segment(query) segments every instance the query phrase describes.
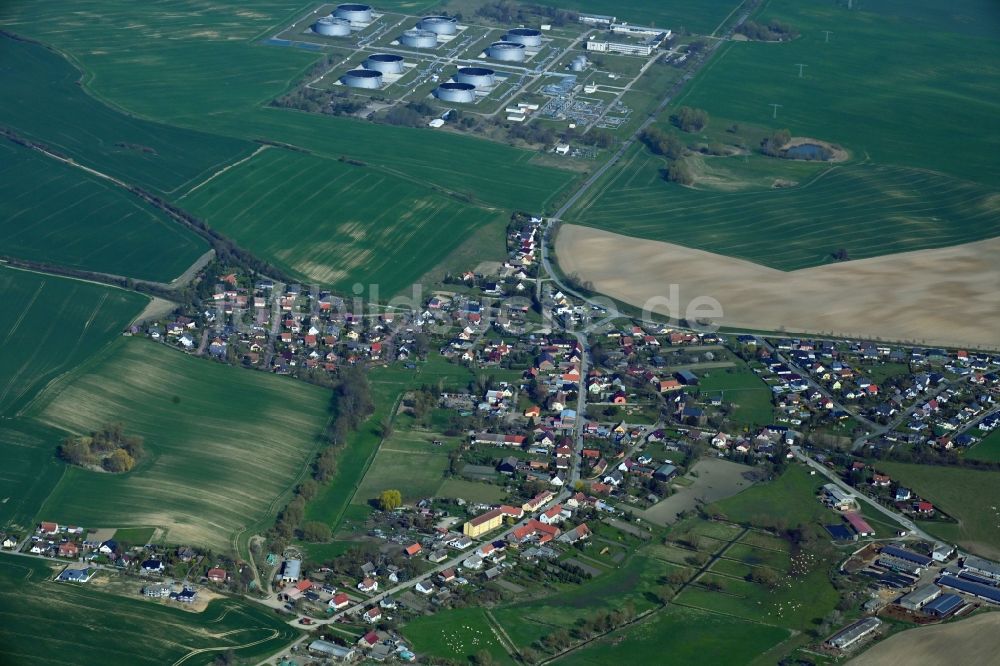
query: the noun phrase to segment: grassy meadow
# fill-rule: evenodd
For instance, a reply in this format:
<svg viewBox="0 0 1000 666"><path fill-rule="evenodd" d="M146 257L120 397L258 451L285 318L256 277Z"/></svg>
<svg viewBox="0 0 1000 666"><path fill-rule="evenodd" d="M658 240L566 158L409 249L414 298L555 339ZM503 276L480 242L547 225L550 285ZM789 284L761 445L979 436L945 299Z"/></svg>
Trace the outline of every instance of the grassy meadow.
<svg viewBox="0 0 1000 666"><path fill-rule="evenodd" d="M758 657L789 637L789 631L782 628L684 607L673 605L647 619L628 628L613 633L569 654L553 663L601 666L617 663L661 663L667 654L671 663L701 663L723 666L737 666L751 663Z"/></svg>
<svg viewBox="0 0 1000 666"><path fill-rule="evenodd" d="M771 401L772 393L765 383L744 364L740 362L734 367L730 368L707 370L700 373L698 387L702 395L721 395L725 403L733 404L733 408L728 417L736 426L763 426L774 422L774 409Z"/></svg>
<svg viewBox="0 0 1000 666"><path fill-rule="evenodd" d="M794 527L800 524L832 520L835 516L815 496L824 479L818 475L812 477L803 465L794 464L788 466L780 477L765 484L757 484L732 497L717 502L714 506L729 519L737 523L767 525L773 516L783 520L788 527Z"/></svg>
<svg viewBox="0 0 1000 666"><path fill-rule="evenodd" d="M4 554L0 556L0 649L4 663L25 663L56 666L67 663L136 666L140 665L161 666L182 661L191 666L209 664L220 653L232 648L240 659L260 659L290 642L299 634L265 608L235 600L215 601L201 614L140 599L115 596L101 591L94 584L55 583L51 579L58 569L43 561Z"/></svg>
<svg viewBox="0 0 1000 666"><path fill-rule="evenodd" d="M755 20L779 19L800 32L799 38L787 43L732 42L725 45L672 105L702 108L709 113L709 127L696 134L679 134L688 143L720 142L742 146L741 155L686 158L697 179L692 188L666 183L660 174L664 161L637 145L565 219L643 238L667 241L755 261L785 271L827 263L836 249L846 249L852 259L958 244L1000 235L997 188L1000 183L1000 136L993 121L1000 98L1000 42L990 38L1000 26L995 4L978 0L960 0L945 10L935 2L872 1L851 12L840 2L770 0ZM850 160L838 165L781 160L754 153L761 136L784 127L794 136L812 137L844 146ZM801 79L795 63L806 64ZM792 186L774 187L779 178ZM775 118L771 102L781 105ZM829 43L823 31L832 30Z"/></svg>
<svg viewBox="0 0 1000 666"><path fill-rule="evenodd" d="M42 45L0 36L0 58L6 65L0 72L0 82L4 87L7 101L0 109L0 124L72 158L82 164L126 181L168 194L207 176L227 163L251 152L254 146L248 142L175 127L139 118L107 105L87 94L78 84L83 74L72 62ZM89 13L79 19L94 29L94 16L102 14L105 3L95 3L96 14ZM68 16L63 7L62 18L53 17L50 22L65 29ZM0 27L16 30L9 19L0 21ZM147 82L156 79L147 72L140 77ZM132 54L133 67L142 67ZM111 42L105 34L101 41L106 45Z"/></svg>
<svg viewBox="0 0 1000 666"><path fill-rule="evenodd" d="M8 141L0 143L0 177L10 192L0 200L0 253L12 257L149 280L168 282L182 273L209 247L202 239L122 189L75 168Z"/></svg>
<svg viewBox="0 0 1000 666"><path fill-rule="evenodd" d="M39 512L47 520L103 527L160 527L166 530L166 541L232 551L235 536L271 519L312 459L328 416L329 393L305 383L210 363L145 340L124 338L84 367L72 381L47 394L31 414L37 422L66 434L81 434L114 419L123 422L127 432L145 437L146 456L131 473L112 475L68 466L52 457L49 463L66 469Z"/></svg>
<svg viewBox="0 0 1000 666"><path fill-rule="evenodd" d="M481 652L487 652L492 658L495 665L506 665L515 663L509 656L496 636L485 611L479 608L464 608L439 612L429 616L423 616L406 624L404 635L410 640L415 651L432 657L457 660L462 663L475 659Z"/></svg>
<svg viewBox="0 0 1000 666"><path fill-rule="evenodd" d="M1000 430L995 430L992 432L984 435L981 440L968 450L966 457L972 459L993 462L1000 462Z"/></svg>
<svg viewBox="0 0 1000 666"><path fill-rule="evenodd" d="M266 150L182 198L179 203L246 248L308 280L349 291L354 283L376 284L385 299L409 286L443 259L479 227L498 221L502 216L451 198L380 170L280 149ZM502 247L485 249L486 256L501 257Z"/></svg>
<svg viewBox="0 0 1000 666"><path fill-rule="evenodd" d="M1000 558L1000 472L959 468L889 462L879 462L879 468L896 480L932 503L958 522L924 521L918 523L925 531L951 543L956 543L971 551L989 558Z"/></svg>

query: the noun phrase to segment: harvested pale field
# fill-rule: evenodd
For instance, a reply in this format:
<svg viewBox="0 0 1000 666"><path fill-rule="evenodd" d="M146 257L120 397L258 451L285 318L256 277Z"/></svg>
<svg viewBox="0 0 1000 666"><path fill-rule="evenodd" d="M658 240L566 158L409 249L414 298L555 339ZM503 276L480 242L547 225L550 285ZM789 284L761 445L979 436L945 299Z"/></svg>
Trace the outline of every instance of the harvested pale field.
<svg viewBox="0 0 1000 666"><path fill-rule="evenodd" d="M1000 645L1000 613L991 612L955 623L913 629L892 636L850 662L849 666L936 666L940 664L960 664L970 666L995 664Z"/></svg>
<svg viewBox="0 0 1000 666"><path fill-rule="evenodd" d="M578 225L564 225L558 234L556 246L561 270L593 285L594 290L638 307L653 303L655 312L691 318L687 309L693 298L712 297L722 305L723 317L718 323L726 327L886 339L937 345L1000 348L1000 266L1000 237L946 248L897 254L827 265L790 272L779 271L755 263L668 243L644 240ZM668 305L672 284L678 287L676 302Z"/></svg>

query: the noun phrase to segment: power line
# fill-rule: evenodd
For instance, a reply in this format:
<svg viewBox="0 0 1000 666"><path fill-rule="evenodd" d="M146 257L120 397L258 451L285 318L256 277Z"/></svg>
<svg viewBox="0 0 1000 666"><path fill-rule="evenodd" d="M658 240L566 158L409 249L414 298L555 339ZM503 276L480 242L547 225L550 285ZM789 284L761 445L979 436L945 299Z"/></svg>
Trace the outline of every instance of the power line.
<svg viewBox="0 0 1000 666"><path fill-rule="evenodd" d="M777 116L777 109L783 106L779 104L771 103L773 104L769 104L769 106L773 107L773 113L772 118L776 118Z"/></svg>

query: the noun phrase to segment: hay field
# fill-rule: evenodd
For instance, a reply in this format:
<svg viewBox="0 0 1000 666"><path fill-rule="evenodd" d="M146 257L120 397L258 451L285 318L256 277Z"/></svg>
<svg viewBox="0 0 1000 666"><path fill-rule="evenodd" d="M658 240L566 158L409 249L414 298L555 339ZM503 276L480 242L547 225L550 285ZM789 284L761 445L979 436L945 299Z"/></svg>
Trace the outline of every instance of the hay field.
<svg viewBox="0 0 1000 666"><path fill-rule="evenodd" d="M8 141L0 143L0 177L8 192L0 200L0 253L11 257L167 283L183 273L209 247L202 239L123 190L91 175Z"/></svg>
<svg viewBox="0 0 1000 666"><path fill-rule="evenodd" d="M594 290L639 307L654 297L668 297L670 284L679 285L680 317L693 297L711 296L721 304L724 315L719 324L729 328L830 334L953 346L1000 348L1000 294L994 286L1000 282L1000 265L996 261L1000 238L952 247L845 262L786 273L747 261L662 242L644 241L596 229L565 224L557 236L557 253L562 271L593 283Z"/></svg>
<svg viewBox="0 0 1000 666"><path fill-rule="evenodd" d="M388 298L416 281L482 226L501 221L503 215L430 191L425 187L375 169L280 149L265 150L181 198L179 203L240 244L304 279L349 291L355 282L378 285L382 298Z"/></svg>
<svg viewBox="0 0 1000 666"><path fill-rule="evenodd" d="M263 607L230 599L212 602L203 613L194 613L141 599L138 594L140 582L135 583L136 598L126 598L103 592L94 586L52 582L51 577L59 570L40 560L2 554L0 558L0 653L2 662L60 666L67 663L115 666L165 666L189 657L184 663L191 665L209 663L220 653L232 648L239 658L260 658L279 649L299 633Z"/></svg>
<svg viewBox="0 0 1000 666"><path fill-rule="evenodd" d="M946 663L963 664L986 664L995 663L997 654L1000 649L1000 613L981 614L956 622L940 625L916 628L895 634L847 663L851 666L935 666Z"/></svg>
<svg viewBox="0 0 1000 666"><path fill-rule="evenodd" d="M300 382L206 362L145 340L125 338L115 344L81 375L45 399L34 419L67 434L80 434L111 420L122 420L126 430L144 437L148 454L134 471L118 476L69 467L38 513L54 521L99 526L165 528L168 543L188 543L220 550L232 550L232 536L273 516L283 497L296 484L319 446L319 436L328 418L329 392Z"/></svg>
<svg viewBox="0 0 1000 666"><path fill-rule="evenodd" d="M7 65L0 70L0 81L5 91L5 104L0 107L0 125L11 128L19 134L42 143L82 164L125 181L164 193L169 193L208 175L225 164L251 152L255 146L249 142L170 126L138 118L106 104L88 94L78 83L84 75L69 60L41 45L0 36L0 60ZM64 8L49 23L65 28L67 16ZM0 22L0 27L17 30L8 20ZM146 72L141 78L148 81L152 78ZM92 21L86 20L87 25L94 29Z"/></svg>

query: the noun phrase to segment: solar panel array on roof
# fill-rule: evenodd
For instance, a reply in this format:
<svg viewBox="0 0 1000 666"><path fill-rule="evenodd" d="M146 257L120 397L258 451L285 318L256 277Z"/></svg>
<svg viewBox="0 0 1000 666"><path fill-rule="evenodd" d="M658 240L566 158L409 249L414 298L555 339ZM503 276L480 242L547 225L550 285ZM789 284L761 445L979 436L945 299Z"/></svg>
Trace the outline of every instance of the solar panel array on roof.
<svg viewBox="0 0 1000 666"><path fill-rule="evenodd" d="M997 581L976 575L967 571L962 571L957 575L961 578L969 580L976 583L992 586L996 586Z"/></svg>
<svg viewBox="0 0 1000 666"><path fill-rule="evenodd" d="M840 540L842 541L851 540L855 537L844 525L826 525L825 528L835 540Z"/></svg>
<svg viewBox="0 0 1000 666"><path fill-rule="evenodd" d="M944 586L952 588L991 602L1000 604L1000 589L990 586L977 583L964 579L953 576L945 575L938 580L938 584Z"/></svg>
<svg viewBox="0 0 1000 666"><path fill-rule="evenodd" d="M924 566L927 566L933 562L932 558L906 549L889 545L882 548L880 552L882 554L888 555Z"/></svg>
<svg viewBox="0 0 1000 666"><path fill-rule="evenodd" d="M924 606L922 610L926 613L940 617L949 615L957 610L963 603L961 597L955 594L948 593L941 596Z"/></svg>

